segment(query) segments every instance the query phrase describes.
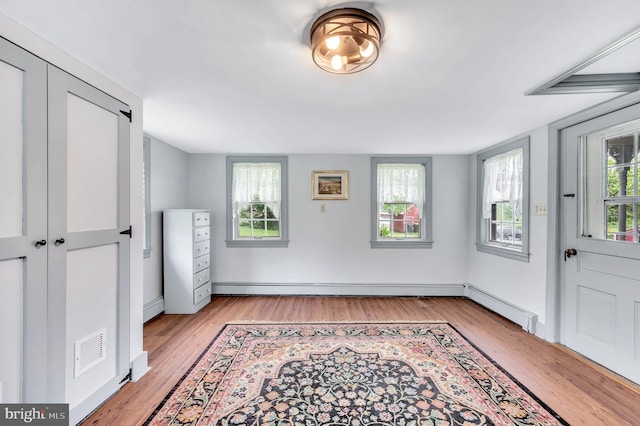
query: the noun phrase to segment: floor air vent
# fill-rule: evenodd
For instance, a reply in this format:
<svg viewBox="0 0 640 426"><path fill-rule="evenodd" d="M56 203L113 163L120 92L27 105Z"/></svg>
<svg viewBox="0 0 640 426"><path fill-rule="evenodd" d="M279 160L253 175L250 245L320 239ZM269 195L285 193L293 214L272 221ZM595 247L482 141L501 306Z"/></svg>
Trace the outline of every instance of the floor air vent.
<svg viewBox="0 0 640 426"><path fill-rule="evenodd" d="M106 329L102 329L95 333L75 342L75 371L74 378L79 376L97 364L106 359Z"/></svg>

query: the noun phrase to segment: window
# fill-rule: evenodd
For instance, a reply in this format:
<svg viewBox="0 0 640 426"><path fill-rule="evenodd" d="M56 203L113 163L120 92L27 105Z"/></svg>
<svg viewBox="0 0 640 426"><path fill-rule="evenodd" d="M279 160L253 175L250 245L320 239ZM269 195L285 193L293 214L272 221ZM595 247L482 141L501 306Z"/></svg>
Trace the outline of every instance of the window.
<svg viewBox="0 0 640 426"><path fill-rule="evenodd" d="M640 168L640 119L605 129L600 129L593 133L581 137L580 150L579 174L582 180L580 188L580 236L589 238L629 243L640 243L640 181L638 172Z"/></svg>
<svg viewBox="0 0 640 426"><path fill-rule="evenodd" d="M144 248L144 257L146 258L151 256L151 217L150 194L150 147L151 141L148 136L144 136L143 139L143 219L144 223L143 230L144 236L143 240Z"/></svg>
<svg viewBox="0 0 640 426"><path fill-rule="evenodd" d="M478 204L477 235L476 246L478 251L494 254L514 259L528 262L528 244L529 138L526 137L479 154L477 175L478 189Z"/></svg>
<svg viewBox="0 0 640 426"><path fill-rule="evenodd" d="M287 157L246 157L227 157L227 184L228 198L227 225L227 247L288 247L287 202Z"/></svg>
<svg viewBox="0 0 640 426"><path fill-rule="evenodd" d="M431 157L373 157L371 161L372 182L371 207L372 215L371 248L432 248L431 183Z"/></svg>

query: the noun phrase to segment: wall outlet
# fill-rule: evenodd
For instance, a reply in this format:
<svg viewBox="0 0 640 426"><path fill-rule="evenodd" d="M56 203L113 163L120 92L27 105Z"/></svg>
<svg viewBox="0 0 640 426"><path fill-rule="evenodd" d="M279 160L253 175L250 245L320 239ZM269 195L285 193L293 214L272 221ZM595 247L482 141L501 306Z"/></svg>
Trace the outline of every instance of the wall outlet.
<svg viewBox="0 0 640 426"><path fill-rule="evenodd" d="M326 204L320 204L320 212L322 213L326 213Z"/></svg>
<svg viewBox="0 0 640 426"><path fill-rule="evenodd" d="M536 215L547 215L547 204L545 203L537 203L539 204L535 204L535 209L534 211Z"/></svg>

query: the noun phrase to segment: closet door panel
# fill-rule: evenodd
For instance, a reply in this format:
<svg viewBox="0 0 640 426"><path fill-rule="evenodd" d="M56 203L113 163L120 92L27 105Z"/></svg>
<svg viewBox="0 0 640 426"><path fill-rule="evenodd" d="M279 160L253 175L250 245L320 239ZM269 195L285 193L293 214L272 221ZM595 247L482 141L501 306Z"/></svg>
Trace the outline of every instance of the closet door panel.
<svg viewBox="0 0 640 426"><path fill-rule="evenodd" d="M114 342L113 336L117 336L117 288L112 284L118 280L118 244L111 244L69 251L67 257L67 331L70 336L94 336L99 333L95 342ZM116 353L117 345L107 344L98 349L100 355L92 353L78 365L77 358L83 355L74 347L74 356L66 359L67 402L72 406L78 406L87 395L96 391L117 374L117 360ZM102 319L99 324L87 319L92 319L97 317Z"/></svg>
<svg viewBox="0 0 640 426"><path fill-rule="evenodd" d="M79 421L119 388L129 371L129 236L121 233L129 228L129 121L120 111L129 111L127 106L97 89L54 67L48 67L49 125L49 272L50 276L49 313L51 355L49 359L49 368L52 373L49 392L70 403L70 423ZM86 357L82 349L86 342L99 343L99 352Z"/></svg>
<svg viewBox="0 0 640 426"><path fill-rule="evenodd" d="M0 197L0 238L23 236L23 188L24 184L23 177L23 100L24 72L17 68L4 62L0 62L0 108L0 128L2 132L0 148Z"/></svg>
<svg viewBox="0 0 640 426"><path fill-rule="evenodd" d="M110 111L106 110L71 93L67 93L67 118L68 122L67 151L67 232L75 232L118 228L118 116Z"/></svg>
<svg viewBox="0 0 640 426"><path fill-rule="evenodd" d="M18 259L0 261L0 271L2 296L0 298L0 339L3 343L3 347L0 351L0 378L3 384L3 397L5 403L13 403L20 402L22 388L21 373L23 366L22 355L23 337L22 310L23 302L22 291L24 276L23 259Z"/></svg>
<svg viewBox="0 0 640 426"><path fill-rule="evenodd" d="M32 402L46 400L47 364L47 248L35 242L47 241L47 143L46 64L38 58L0 37L0 296L0 372L0 381L3 385L3 402Z"/></svg>

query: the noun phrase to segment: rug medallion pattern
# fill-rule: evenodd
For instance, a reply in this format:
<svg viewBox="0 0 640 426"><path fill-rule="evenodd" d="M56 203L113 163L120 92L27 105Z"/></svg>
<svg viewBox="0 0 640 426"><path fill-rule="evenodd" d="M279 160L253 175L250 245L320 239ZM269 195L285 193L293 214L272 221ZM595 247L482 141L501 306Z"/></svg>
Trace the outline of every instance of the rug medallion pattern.
<svg viewBox="0 0 640 426"><path fill-rule="evenodd" d="M447 323L376 323L288 324L228 324L192 368L147 421L147 425L221 425L226 426L259 425L277 426L292 425L308 426L316 425L357 426L380 425L416 426L457 425L546 425L567 424L478 350Z"/></svg>

